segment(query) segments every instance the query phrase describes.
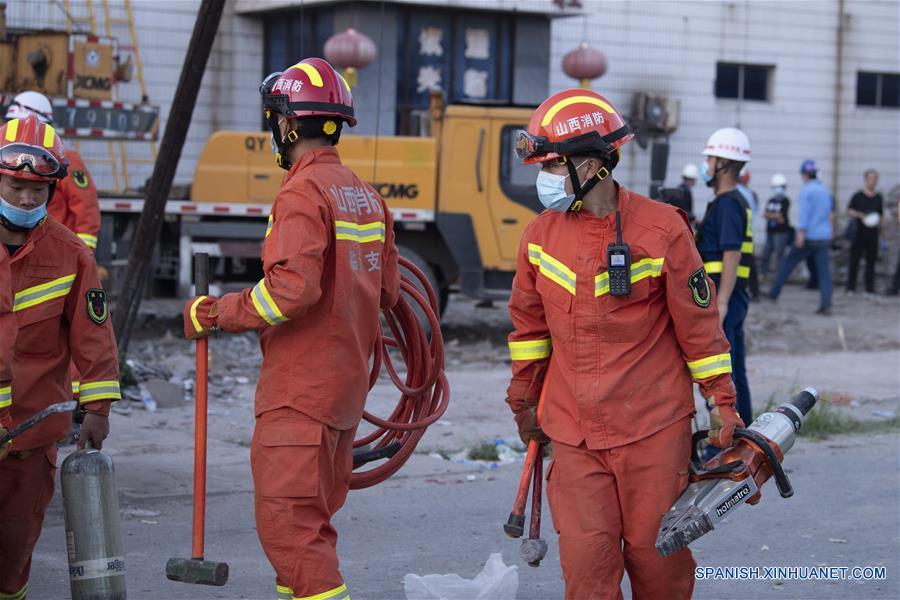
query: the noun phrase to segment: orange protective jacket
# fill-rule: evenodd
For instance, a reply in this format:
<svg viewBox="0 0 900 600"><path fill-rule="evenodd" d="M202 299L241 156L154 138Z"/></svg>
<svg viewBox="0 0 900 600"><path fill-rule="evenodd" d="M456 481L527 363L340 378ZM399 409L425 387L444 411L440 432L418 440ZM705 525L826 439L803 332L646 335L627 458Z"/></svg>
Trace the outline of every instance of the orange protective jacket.
<svg viewBox="0 0 900 600"><path fill-rule="evenodd" d="M86 411L108 415L110 400L120 399L118 355L105 295L99 283L93 254L70 230L52 219L46 219L31 231L25 244L16 251L11 260L12 285L14 292L13 310L18 324L18 335L14 349L12 388L16 391L11 413L14 426L51 404L71 400L70 359L81 373L80 402ZM52 416L15 439L15 449L24 450L41 447L66 435L71 429L71 417L66 412Z"/></svg>
<svg viewBox="0 0 900 600"><path fill-rule="evenodd" d="M66 148L66 158L69 164L67 176L58 183L55 193L47 206L48 213L56 220L73 232L92 250L96 248L101 225L100 211L97 190L80 155L75 150Z"/></svg>
<svg viewBox="0 0 900 600"><path fill-rule="evenodd" d="M691 378L698 382L704 396L718 404L735 404L728 343L720 326L713 290L698 254L688 222L681 211L618 187L618 201L624 240L632 253L631 292L627 297L611 297L607 269L607 247L616 240L615 212L601 219L588 211L569 213L545 211L526 227L521 243L509 309L515 330L509 336L513 372L508 394L510 404L536 405L548 367L552 383L543 407L542 428L551 438L576 447L584 440L589 449L607 449L640 440L694 412Z"/></svg>
<svg viewBox="0 0 900 600"><path fill-rule="evenodd" d="M12 401L11 381L12 377L13 348L17 333L16 319L12 309L12 298L13 300L10 266L10 258L4 245L0 244L0 427L10 427L10 413L9 409Z"/></svg>
<svg viewBox="0 0 900 600"><path fill-rule="evenodd" d="M305 152L286 175L280 191L273 204L262 252L264 277L255 287L221 297L215 307L219 329L234 332L258 329L263 359L256 395L255 415L287 406L337 430L355 428L361 418L368 390L369 362L380 331L380 308L391 308L399 296L398 252L394 243L391 212L377 193L341 163L336 148L324 147Z"/></svg>

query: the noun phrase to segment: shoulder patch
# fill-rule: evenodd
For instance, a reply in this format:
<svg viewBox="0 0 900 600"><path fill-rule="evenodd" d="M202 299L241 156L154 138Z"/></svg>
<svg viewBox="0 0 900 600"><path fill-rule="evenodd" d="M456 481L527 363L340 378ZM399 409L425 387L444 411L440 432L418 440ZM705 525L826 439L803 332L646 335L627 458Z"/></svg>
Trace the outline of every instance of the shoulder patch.
<svg viewBox="0 0 900 600"><path fill-rule="evenodd" d="M105 290L97 288L91 288L86 294L86 300L87 312L90 319L98 325L102 325L108 318L108 307L107 298Z"/></svg>
<svg viewBox="0 0 900 600"><path fill-rule="evenodd" d="M708 280L706 274L705 269L702 267L690 275L688 283L692 296L692 298L696 305L702 308L706 308L710 306L711 300L711 295Z"/></svg>
<svg viewBox="0 0 900 600"><path fill-rule="evenodd" d="M89 186L89 182L88 175L82 170L76 170L72 172L72 177L74 182L78 187L83 189Z"/></svg>

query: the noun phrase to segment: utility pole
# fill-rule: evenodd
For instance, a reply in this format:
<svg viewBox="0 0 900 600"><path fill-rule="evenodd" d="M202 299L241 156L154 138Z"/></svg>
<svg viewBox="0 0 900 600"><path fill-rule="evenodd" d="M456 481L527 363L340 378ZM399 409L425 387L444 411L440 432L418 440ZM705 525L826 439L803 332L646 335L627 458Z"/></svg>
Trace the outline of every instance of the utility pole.
<svg viewBox="0 0 900 600"><path fill-rule="evenodd" d="M113 319L120 355L125 356L131 331L143 295L144 283L149 276L150 264L164 218L165 207L192 117L198 93L222 14L225 0L202 0L184 62L153 172L147 187L143 210L133 240L126 273L118 294Z"/></svg>

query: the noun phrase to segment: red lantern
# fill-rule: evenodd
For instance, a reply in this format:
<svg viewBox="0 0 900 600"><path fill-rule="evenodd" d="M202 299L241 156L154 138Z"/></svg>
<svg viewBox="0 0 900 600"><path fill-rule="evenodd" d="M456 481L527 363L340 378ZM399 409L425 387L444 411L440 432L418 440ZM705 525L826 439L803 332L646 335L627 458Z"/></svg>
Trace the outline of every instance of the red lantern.
<svg viewBox="0 0 900 600"><path fill-rule="evenodd" d="M326 59L335 66L344 70L344 76L350 86L355 86L357 81L356 70L367 66L373 62L377 55L377 50L373 41L369 37L350 28L344 32L333 35L326 42L324 46L324 54Z"/></svg>
<svg viewBox="0 0 900 600"><path fill-rule="evenodd" d="M590 47L584 41L579 47L571 51L564 56L562 63L563 71L570 77L579 80L582 88L590 89L590 80L598 78L605 74L607 67L607 61L605 55L600 51Z"/></svg>

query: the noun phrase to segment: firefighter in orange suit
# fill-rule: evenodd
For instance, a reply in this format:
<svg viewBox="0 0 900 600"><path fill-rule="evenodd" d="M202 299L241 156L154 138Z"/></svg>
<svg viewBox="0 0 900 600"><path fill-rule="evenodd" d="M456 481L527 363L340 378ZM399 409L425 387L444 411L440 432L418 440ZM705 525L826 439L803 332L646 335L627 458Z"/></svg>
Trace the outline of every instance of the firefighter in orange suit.
<svg viewBox="0 0 900 600"><path fill-rule="evenodd" d="M692 380L698 382L705 397L714 404L711 443L728 447L735 427L742 425L736 410L728 344L720 326L714 296L684 212L627 190L610 176L620 158L620 147L633 137L617 110L601 95L582 89L559 92L541 104L517 139L517 151L526 164L540 163L537 193L546 210L527 226L521 242L509 309L515 329L509 338L513 372L507 399L524 439L552 440L554 457L548 476L548 497L558 538L567 599L621 599L620 581L627 568L635 599L678 599L692 596L694 562L688 549L661 559L654 544L662 516L687 485L693 403ZM535 407L546 380L549 384L539 425Z"/></svg>
<svg viewBox="0 0 900 600"><path fill-rule="evenodd" d="M262 253L264 277L255 287L218 298L201 296L186 303L184 317L186 337L198 337L216 329L232 332L259 330L263 359L255 400L256 425L251 450L257 528L262 546L275 571L278 599L344 600L350 597L337 565L336 534L330 520L346 499L352 466L352 444L368 391L369 361L380 333L380 309L393 307L399 295L398 253L394 243L391 214L382 198L341 163L336 148L343 122L355 126L350 90L343 78L324 60L312 57L266 79L260 86L277 163L288 172L273 205Z"/></svg>
<svg viewBox="0 0 900 600"><path fill-rule="evenodd" d="M16 397L11 409L13 427L51 404L70 399L69 364L71 359L82 373L81 402L86 413L79 446L89 439L96 449L101 447L109 431L109 402L120 398L118 356L105 294L98 280L93 253L66 227L47 216L47 201L53 194L53 188L66 171L65 152L54 128L32 116L11 120L0 129L0 239L10 257L14 314L19 329L14 348L12 385ZM0 462L0 595L17 598L26 596L32 549L40 534L44 513L53 495L57 440L69 431L69 416L63 413L49 418L16 438L9 456Z"/></svg>
<svg viewBox="0 0 900 600"><path fill-rule="evenodd" d="M17 332L16 320L12 308L12 295L11 278L8 252L5 247L0 247L0 437L6 434L11 425L10 407L12 402L12 390L11 386L12 374L13 348ZM12 444L8 443L0 448L0 461L6 456Z"/></svg>
<svg viewBox="0 0 900 600"><path fill-rule="evenodd" d="M13 119L0 128L0 238L10 256L14 312L19 330L14 347L12 387L16 396L11 408L13 427L49 405L71 399L69 366L72 359L82 374L80 403L86 412L79 445L88 440L99 449L108 433L109 402L120 398L117 351L107 307L106 294L100 286L92 252L72 232L55 220L46 218L46 205L58 180L66 174L64 147L52 127L31 116L24 119ZM69 431L70 417L64 413L50 417L14 440L10 455L0 462L0 597L23 598L26 594L32 551L41 531L44 512L53 495L56 458L56 440Z"/></svg>

